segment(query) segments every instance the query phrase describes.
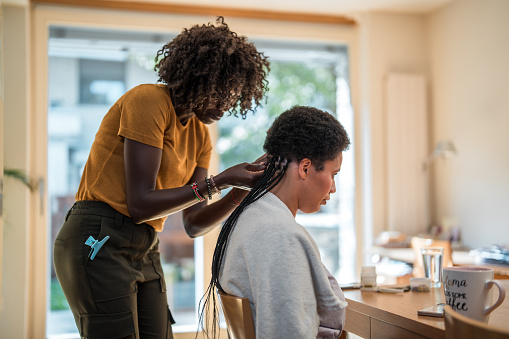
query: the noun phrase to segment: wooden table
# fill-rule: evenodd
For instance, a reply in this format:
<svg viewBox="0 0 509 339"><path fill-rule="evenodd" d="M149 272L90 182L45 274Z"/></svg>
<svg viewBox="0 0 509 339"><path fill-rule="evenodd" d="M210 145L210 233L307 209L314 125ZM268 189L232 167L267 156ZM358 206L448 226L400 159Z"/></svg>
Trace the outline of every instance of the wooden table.
<svg viewBox="0 0 509 339"><path fill-rule="evenodd" d="M417 311L444 301L445 299L442 288L435 288L428 292L381 293L356 290L345 290L344 292L347 302L345 330L365 338L388 338L393 339L402 338L406 339L419 338L445 338L445 327L443 318L430 317L417 315ZM509 280L501 280L506 290L506 301L492 313L488 324L509 329L509 292ZM495 287L494 300L498 297L498 291Z"/></svg>

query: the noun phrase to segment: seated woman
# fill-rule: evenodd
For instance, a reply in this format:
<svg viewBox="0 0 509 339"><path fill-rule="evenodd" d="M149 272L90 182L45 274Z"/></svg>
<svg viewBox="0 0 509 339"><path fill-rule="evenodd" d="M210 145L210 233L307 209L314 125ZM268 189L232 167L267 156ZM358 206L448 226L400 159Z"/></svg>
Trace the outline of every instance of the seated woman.
<svg viewBox="0 0 509 339"><path fill-rule="evenodd" d="M223 225L215 249L212 266L212 280L206 293L203 311L213 302L214 312L214 337L217 314L215 289L237 297L249 298L257 338L338 338L344 324L346 302L337 282L322 264L318 248L310 234L294 220L298 210L307 213L317 212L330 198L330 194L337 192L334 179L340 170L342 161L342 152L346 150L350 143L348 136L342 125L331 115L316 108L297 106L279 115L269 130L264 145L268 160L263 176Z"/></svg>

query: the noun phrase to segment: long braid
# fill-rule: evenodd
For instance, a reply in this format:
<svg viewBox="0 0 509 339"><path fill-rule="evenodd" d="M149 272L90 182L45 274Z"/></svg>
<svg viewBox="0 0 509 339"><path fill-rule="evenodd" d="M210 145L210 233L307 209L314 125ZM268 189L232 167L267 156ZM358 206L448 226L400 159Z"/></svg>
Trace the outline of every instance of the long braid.
<svg viewBox="0 0 509 339"><path fill-rule="evenodd" d="M288 161L279 157L271 157L262 176L248 194L231 214L225 222L221 229L216 245L213 256L212 265L212 275L211 280L204 295L200 301L200 305L201 311L199 317L199 323L205 334L209 338L208 330L210 325L208 320L204 325L204 315L209 312L211 301L213 306L212 331L212 338L216 338L217 330L219 323L219 313L215 291L216 287L219 291L224 292L220 284L219 279L220 270L226 249L229 237L234 228L239 217L244 210L250 205L262 197L279 183L283 177L288 166Z"/></svg>

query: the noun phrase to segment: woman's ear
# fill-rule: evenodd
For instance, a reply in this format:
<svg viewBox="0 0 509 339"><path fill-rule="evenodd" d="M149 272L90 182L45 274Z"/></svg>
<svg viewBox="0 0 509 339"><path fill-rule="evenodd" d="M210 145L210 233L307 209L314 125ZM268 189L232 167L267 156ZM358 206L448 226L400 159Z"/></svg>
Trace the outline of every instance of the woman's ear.
<svg viewBox="0 0 509 339"><path fill-rule="evenodd" d="M308 158L303 158L299 163L299 175L301 178L301 179L305 180L307 177L312 164L310 159Z"/></svg>

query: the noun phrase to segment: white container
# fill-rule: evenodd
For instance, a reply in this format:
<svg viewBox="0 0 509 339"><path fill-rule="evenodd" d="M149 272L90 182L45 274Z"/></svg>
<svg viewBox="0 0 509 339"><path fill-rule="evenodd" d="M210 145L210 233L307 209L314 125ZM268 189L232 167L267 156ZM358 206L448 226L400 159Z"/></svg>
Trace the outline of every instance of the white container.
<svg viewBox="0 0 509 339"><path fill-rule="evenodd" d="M361 284L363 288L372 288L376 287L376 281L377 277L376 272L376 267L374 266L363 266L361 269Z"/></svg>

